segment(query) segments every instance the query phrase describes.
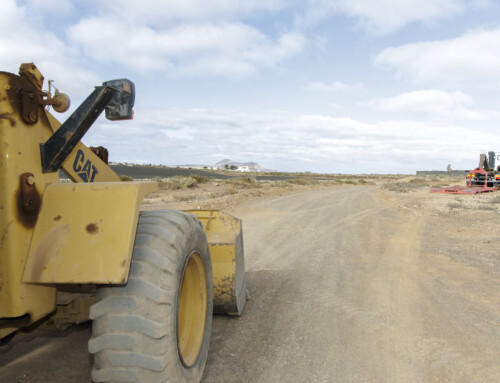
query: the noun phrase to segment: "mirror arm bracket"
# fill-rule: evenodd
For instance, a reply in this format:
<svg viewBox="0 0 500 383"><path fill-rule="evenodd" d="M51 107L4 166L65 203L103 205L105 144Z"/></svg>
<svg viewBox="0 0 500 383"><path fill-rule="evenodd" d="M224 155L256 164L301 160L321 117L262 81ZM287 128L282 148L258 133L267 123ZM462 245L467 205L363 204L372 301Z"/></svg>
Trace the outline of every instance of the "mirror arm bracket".
<svg viewBox="0 0 500 383"><path fill-rule="evenodd" d="M77 144L113 98L118 91L117 89L107 86L98 86L45 143L40 144L42 170L44 174L58 171L62 164L70 154Z"/></svg>

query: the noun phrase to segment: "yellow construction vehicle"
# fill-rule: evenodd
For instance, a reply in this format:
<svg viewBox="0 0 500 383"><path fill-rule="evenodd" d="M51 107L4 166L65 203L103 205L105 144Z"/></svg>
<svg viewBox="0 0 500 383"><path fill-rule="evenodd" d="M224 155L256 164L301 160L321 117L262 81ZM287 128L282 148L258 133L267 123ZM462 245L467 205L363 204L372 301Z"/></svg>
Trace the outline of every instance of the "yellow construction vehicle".
<svg viewBox="0 0 500 383"><path fill-rule="evenodd" d="M96 382L197 382L201 379L207 356L213 312L239 316L246 302L241 221L229 215L215 211L199 211L183 212L167 210L139 212L140 204L147 193L158 189L155 182L124 182L92 151L79 141L103 110L109 120L131 119L135 93L134 84L126 79L108 81L97 87L62 125L47 110L62 112L69 108L69 98L57 90L43 90L44 78L34 64L21 64L19 75L0 71L0 339L5 340L21 328L48 317L57 325L91 319L93 323L89 349L95 360L91 378ZM59 181L59 168L74 182L64 183ZM54 314L59 304L61 313Z"/></svg>

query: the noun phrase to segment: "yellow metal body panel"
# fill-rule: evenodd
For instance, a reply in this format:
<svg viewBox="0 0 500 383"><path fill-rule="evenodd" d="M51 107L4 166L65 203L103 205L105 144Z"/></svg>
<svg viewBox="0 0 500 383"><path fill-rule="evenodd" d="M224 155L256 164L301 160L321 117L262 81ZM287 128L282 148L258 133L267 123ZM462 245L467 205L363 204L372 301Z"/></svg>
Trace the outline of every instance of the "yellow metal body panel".
<svg viewBox="0 0 500 383"><path fill-rule="evenodd" d="M140 205L145 194L157 190L157 184L148 182L128 183L52 184L44 190L42 206L35 228L22 281L26 283L95 283L99 284L116 283L126 283L128 276L131 256L135 235Z"/></svg>
<svg viewBox="0 0 500 383"><path fill-rule="evenodd" d="M244 271L242 225L240 220L226 213L214 210L189 210L188 213L196 215L201 222L208 240L212 264L213 276L214 313L219 314L240 315L245 305L247 293Z"/></svg>
<svg viewBox="0 0 500 383"><path fill-rule="evenodd" d="M61 124L45 109L42 101L45 96L41 90L43 85L43 77L32 64L22 66L22 76L0 71L0 338L47 315L55 309L56 299L56 288L52 283L112 282L116 283L126 281L135 234L139 206L144 194L157 188L156 183L144 184L127 183L105 184L59 184L59 172L43 174L41 169L40 144L46 142ZM85 182L80 173L86 175L87 181L112 182L120 180L115 173L84 145L80 143L63 165L74 182Z"/></svg>
<svg viewBox="0 0 500 383"><path fill-rule="evenodd" d="M12 74L0 72L0 318L13 318L28 314L32 322L50 313L54 308L56 296L56 291L55 287L22 284L21 281L30 242L37 217L36 212L28 213L22 209L20 175L28 172L33 174L36 193L41 196L46 185L59 182L57 173L41 174L39 143L47 141L51 134L41 106L38 110L38 122L29 126L22 118L19 104L15 94L15 89L19 86L27 86L28 81ZM15 328L2 328L0 332L0 338L15 330Z"/></svg>

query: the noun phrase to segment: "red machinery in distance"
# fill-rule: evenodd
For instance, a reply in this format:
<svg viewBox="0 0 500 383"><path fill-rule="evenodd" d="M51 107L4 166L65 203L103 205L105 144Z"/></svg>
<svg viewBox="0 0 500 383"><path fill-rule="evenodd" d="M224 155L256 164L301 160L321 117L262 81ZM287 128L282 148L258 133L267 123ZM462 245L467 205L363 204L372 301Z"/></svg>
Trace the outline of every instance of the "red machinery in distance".
<svg viewBox="0 0 500 383"><path fill-rule="evenodd" d="M490 169L487 158L485 154L481 154L480 159L479 166L468 173L466 177L466 186L440 187L433 188L429 191L433 193L454 194L476 194L488 192L492 192L499 189L500 185L500 174L497 174L494 170Z"/></svg>

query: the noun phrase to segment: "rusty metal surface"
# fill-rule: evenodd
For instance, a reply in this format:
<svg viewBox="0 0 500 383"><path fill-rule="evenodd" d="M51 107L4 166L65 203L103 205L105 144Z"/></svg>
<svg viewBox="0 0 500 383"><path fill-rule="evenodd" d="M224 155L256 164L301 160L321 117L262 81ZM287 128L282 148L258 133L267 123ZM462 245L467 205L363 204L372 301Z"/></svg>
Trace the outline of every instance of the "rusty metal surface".
<svg viewBox="0 0 500 383"><path fill-rule="evenodd" d="M13 115L17 115L21 116L24 123L31 126L37 123L39 118L42 100L42 92L34 86L30 79L26 77L10 75L9 78L9 84L7 90L8 98L13 110Z"/></svg>
<svg viewBox="0 0 500 383"><path fill-rule="evenodd" d="M433 188L429 191L432 193L453 194L477 194L495 191L499 189L492 187L477 187L453 186L455 187Z"/></svg>
<svg viewBox="0 0 500 383"><path fill-rule="evenodd" d="M42 91L43 84L44 80L44 77L38 69L34 63L24 63L20 65L19 75L27 79L40 91Z"/></svg>
<svg viewBox="0 0 500 383"><path fill-rule="evenodd" d="M206 233L210 251L213 273L213 289L214 314L223 314L239 316L245 306L247 295L247 291L245 277L242 225L240 220L226 213L214 210L190 210L186 212L196 215Z"/></svg>
<svg viewBox="0 0 500 383"><path fill-rule="evenodd" d="M17 208L15 214L18 223L27 229L32 229L35 225L41 203L41 192L37 188L35 184L35 176L31 173L23 173L20 178L18 190L15 192L16 198L16 204Z"/></svg>
<svg viewBox="0 0 500 383"><path fill-rule="evenodd" d="M35 187L35 179L33 173L23 173L20 178L21 178L20 182L21 196L22 206L23 210L29 213L33 213L37 215L41 202L41 198Z"/></svg>
<svg viewBox="0 0 500 383"><path fill-rule="evenodd" d="M100 147L89 147L90 150L95 154L106 164L108 164L108 160L109 156L108 150L102 146L98 146Z"/></svg>

